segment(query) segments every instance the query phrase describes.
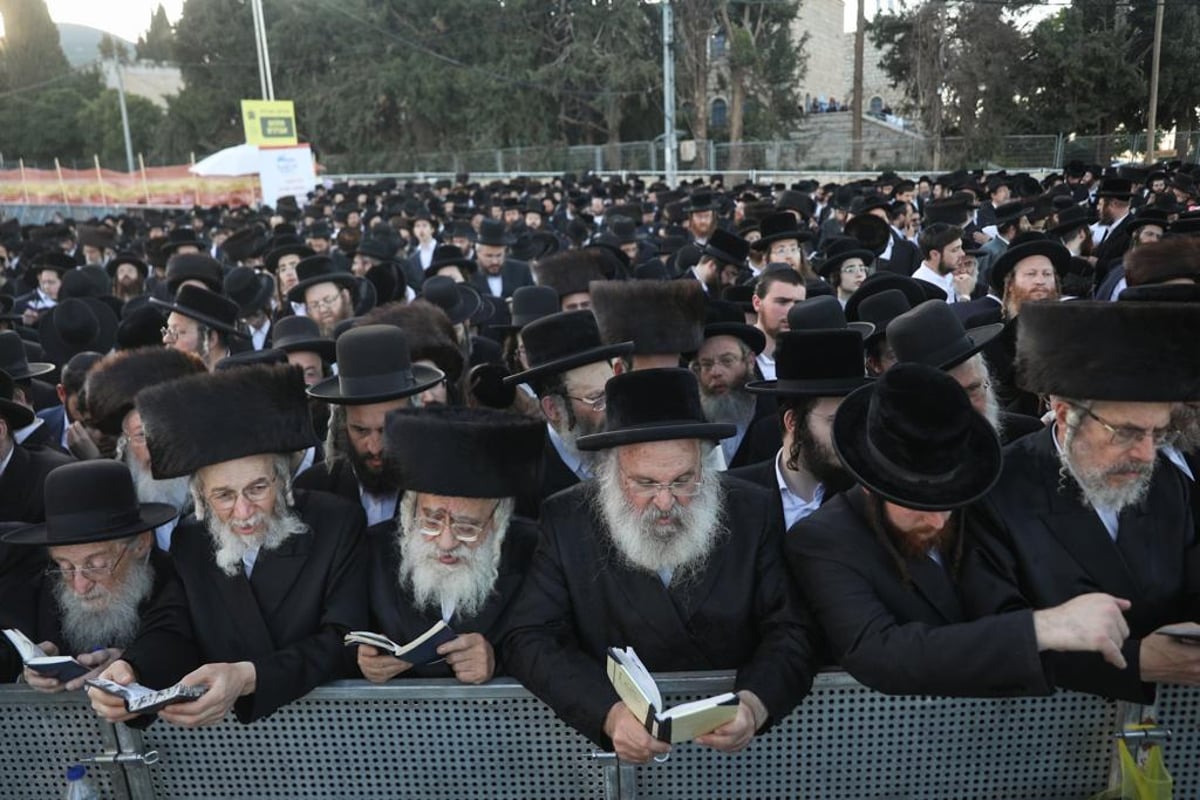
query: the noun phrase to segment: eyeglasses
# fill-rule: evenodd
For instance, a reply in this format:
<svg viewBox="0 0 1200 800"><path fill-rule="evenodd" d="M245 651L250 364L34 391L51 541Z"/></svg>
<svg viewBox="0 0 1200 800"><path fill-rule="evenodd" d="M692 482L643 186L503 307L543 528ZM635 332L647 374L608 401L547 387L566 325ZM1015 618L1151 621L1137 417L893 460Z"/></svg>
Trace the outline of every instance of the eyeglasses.
<svg viewBox="0 0 1200 800"><path fill-rule="evenodd" d="M478 540L492 520L500 504L498 501L493 507L487 518L481 523L470 522L456 518L445 510L438 510L432 515L428 515L423 512L418 512L416 520L418 532L423 535L432 538L440 535L443 529L448 525L451 533L458 542L465 543L474 543Z"/></svg>
<svg viewBox="0 0 1200 800"><path fill-rule="evenodd" d="M656 498L660 492L665 491L675 498L689 498L699 493L700 481L695 479L687 480L678 480L668 483L659 483L643 479L633 478L621 471L621 475L629 482L631 491L637 496L643 498Z"/></svg>
<svg viewBox="0 0 1200 800"><path fill-rule="evenodd" d="M602 394L594 398L590 398L567 395L563 395L568 399L575 400L584 404L596 412L600 412L606 410L606 396Z"/></svg>
<svg viewBox="0 0 1200 800"><path fill-rule="evenodd" d="M1110 444L1123 448L1130 448L1138 444L1147 436L1151 437L1155 448L1160 448L1168 446L1174 442L1178 435L1177 430L1170 428L1163 428L1147 429L1129 425L1115 426L1105 421L1088 408L1082 405L1072 404L1078 409L1102 426L1111 435Z"/></svg>
<svg viewBox="0 0 1200 800"><path fill-rule="evenodd" d="M306 306L310 309L323 310L332 310L341 298L341 294L335 294L320 298L311 302L306 302Z"/></svg>
<svg viewBox="0 0 1200 800"><path fill-rule="evenodd" d="M273 475L272 477L260 479L243 488L240 492L235 490L226 488L217 490L208 495L208 502L213 508L223 511L228 511L235 506L239 495L243 496L249 502L256 505L266 499L276 479Z"/></svg>
<svg viewBox="0 0 1200 800"><path fill-rule="evenodd" d="M64 568L50 568L45 570L45 574L50 577L57 577L66 582L73 581L76 573L81 574L88 581L95 582L99 579L111 575L118 566L129 546L125 544L115 559L110 564L107 557L95 560L80 567Z"/></svg>
<svg viewBox="0 0 1200 800"><path fill-rule="evenodd" d="M692 362L691 366L694 372L705 372L713 370L717 365L726 370L731 369L739 363L744 361L744 358L729 354L725 354L715 359L699 359Z"/></svg>
<svg viewBox="0 0 1200 800"><path fill-rule="evenodd" d="M161 336L165 343L174 343L190 332L186 329L182 329L173 327L162 327L160 331Z"/></svg>
<svg viewBox="0 0 1200 800"><path fill-rule="evenodd" d="M867 273L868 269L865 265L858 264L860 265L845 265L841 267L841 274L852 274Z"/></svg>
<svg viewBox="0 0 1200 800"><path fill-rule="evenodd" d="M140 445L144 445L148 439L144 430L133 434L122 431L122 437L126 443L132 443Z"/></svg>

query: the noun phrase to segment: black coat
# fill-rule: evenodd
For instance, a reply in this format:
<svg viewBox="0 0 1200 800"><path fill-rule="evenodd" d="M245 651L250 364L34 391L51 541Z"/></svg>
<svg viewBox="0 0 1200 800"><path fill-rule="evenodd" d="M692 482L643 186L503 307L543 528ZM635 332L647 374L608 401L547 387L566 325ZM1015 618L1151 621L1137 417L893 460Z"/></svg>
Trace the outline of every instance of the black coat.
<svg viewBox="0 0 1200 800"><path fill-rule="evenodd" d="M139 607L140 626L134 641L124 650L122 658L133 666L139 683L154 688L165 688L173 685L199 665L198 654L191 627L185 594L169 557L151 546L149 558L154 571L152 590ZM55 594L57 579L48 578L40 571L23 587L28 603L12 603L13 594L0 594L0 627L17 627L35 643L50 641L56 645L61 655L72 655L62 637L60 609ZM16 650L4 639L0 651L0 680L11 681L22 671L22 662ZM43 567L46 558L42 550Z"/></svg>
<svg viewBox="0 0 1200 800"><path fill-rule="evenodd" d="M256 692L238 700L234 708L240 722L250 722L268 715L326 681L348 675L350 660L342 640L348 630L363 628L367 621L367 578L363 509L325 493L297 490L295 507L311 531L291 538L275 550L260 550L250 580L241 571L229 577L215 563L211 537L205 525L189 516L174 532L171 553L185 588L203 663L250 661L256 666Z"/></svg>
<svg viewBox="0 0 1200 800"><path fill-rule="evenodd" d="M53 449L37 447L28 448L20 445L14 447L11 459L0 478L0 521L19 521L29 523L39 523L45 520L43 486L46 475L55 468L75 461L72 457Z"/></svg>
<svg viewBox="0 0 1200 800"><path fill-rule="evenodd" d="M952 574L929 557L903 557L909 580L900 575L897 552L880 541L868 522L864 492L857 488L841 494L791 528L784 540L789 570L822 628L834 659L861 683L886 693L956 696L1001 696L1017 694L1047 694L1052 691L1039 656L1031 611L1024 609L968 622Z"/></svg>
<svg viewBox="0 0 1200 800"><path fill-rule="evenodd" d="M737 669L736 688L755 692L776 722L788 713L808 692L816 666L812 626L797 603L781 559L781 523L776 508L762 489L722 475L726 495L725 508L731 529L710 554L705 571L686 587L665 588L657 575L623 565L592 506L594 482L586 482L552 497L542 509L542 535L528 575L512 611L511 630L502 642L509 672L548 704L562 719L601 746L609 746L602 727L608 711L619 700L606 675L606 648L632 646L651 671Z"/></svg>
<svg viewBox="0 0 1200 800"><path fill-rule="evenodd" d="M500 275L502 282L501 298L508 299L518 288L534 285L531 270L528 263L512 258L506 258L501 268ZM495 296L491 289L485 272L481 269L477 269L470 277L470 282L482 295ZM490 322L494 324L504 324L493 318Z"/></svg>
<svg viewBox="0 0 1200 800"><path fill-rule="evenodd" d="M414 608L411 591L398 583L399 557L394 524L380 524L368 529L370 630L382 633L398 643L404 644L421 635L441 619L440 612L419 611ZM506 532L493 593L479 613L471 618L455 617L449 624L457 634L480 633L492 645L496 659L496 675L503 675L503 660L500 643L507 628L507 612L529 567L537 541L538 531L536 524L521 517L513 517ZM415 666L399 677L453 677L453 670L444 662L422 666Z"/></svg>
<svg viewBox="0 0 1200 800"><path fill-rule="evenodd" d="M1200 562L1184 476L1175 468L1160 459L1144 501L1119 514L1119 534L1115 544L1095 512L1081 502L1076 482L1060 476L1052 428L1019 440L1005 449L1003 474L995 488L969 511L968 522L974 534L964 561L962 587L969 613L999 613L1024 608L1050 608L1087 592L1106 592L1133 602L1126 616L1131 633L1122 650L1129 667L1119 671L1094 653L1049 654L1055 681L1061 687L1146 703L1154 691L1139 678L1140 639L1164 624L1199 619Z"/></svg>
<svg viewBox="0 0 1200 800"><path fill-rule="evenodd" d="M539 501L543 501L556 493L579 483L580 479L563 461L547 433L543 451L543 461L542 484Z"/></svg>
<svg viewBox="0 0 1200 800"><path fill-rule="evenodd" d="M315 462L312 466L295 478L294 486L298 489L325 492L339 496L357 505L361 505L360 485L348 458L340 458L333 462L323 460Z"/></svg>
<svg viewBox="0 0 1200 800"><path fill-rule="evenodd" d="M922 261L920 250L911 242L891 230L892 250L889 259L879 259L877 269L910 276L921 266Z"/></svg>
<svg viewBox="0 0 1200 800"><path fill-rule="evenodd" d="M1093 255L1096 259L1095 277L1096 287L1100 286L1111 269L1122 261L1125 254L1129 249L1132 241L1131 230L1134 220L1134 214L1128 214L1115 228L1111 229L1100 244L1093 251Z"/></svg>

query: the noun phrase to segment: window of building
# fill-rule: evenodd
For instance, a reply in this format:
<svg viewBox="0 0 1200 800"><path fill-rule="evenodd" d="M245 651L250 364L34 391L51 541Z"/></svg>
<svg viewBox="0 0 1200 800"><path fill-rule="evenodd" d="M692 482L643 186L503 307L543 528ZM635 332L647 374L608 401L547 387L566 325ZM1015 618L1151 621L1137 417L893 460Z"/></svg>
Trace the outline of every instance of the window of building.
<svg viewBox="0 0 1200 800"><path fill-rule="evenodd" d="M882 115L883 109L883 102L881 97L877 96L872 96L869 102L869 113L873 115Z"/></svg>
<svg viewBox="0 0 1200 800"><path fill-rule="evenodd" d="M723 32L718 31L711 36L710 41L710 58L715 60L725 57L727 43L726 38Z"/></svg>
<svg viewBox="0 0 1200 800"><path fill-rule="evenodd" d="M727 102L719 98L712 101L709 123L712 128L725 128L728 124L728 117Z"/></svg>

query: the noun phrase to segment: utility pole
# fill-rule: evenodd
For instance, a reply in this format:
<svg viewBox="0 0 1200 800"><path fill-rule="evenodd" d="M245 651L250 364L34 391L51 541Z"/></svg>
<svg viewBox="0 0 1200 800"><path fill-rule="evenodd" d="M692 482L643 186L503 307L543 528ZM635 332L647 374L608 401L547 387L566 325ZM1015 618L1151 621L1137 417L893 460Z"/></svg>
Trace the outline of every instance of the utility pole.
<svg viewBox="0 0 1200 800"><path fill-rule="evenodd" d="M262 99L275 100L268 47L265 28L265 19L263 13L262 0L251 0L251 5L254 28L255 41Z"/></svg>
<svg viewBox="0 0 1200 800"><path fill-rule="evenodd" d="M1157 0L1152 57L1152 68L1148 116L1146 153L1144 159L1148 165L1155 161L1156 141L1155 137L1156 129L1161 47L1165 0Z"/></svg>
<svg viewBox="0 0 1200 800"><path fill-rule="evenodd" d="M119 106L122 121L124 141L127 163L127 173L134 174L134 162L130 128L123 82L123 72L117 55L114 51L112 59L112 67L115 74L118 94Z"/></svg>
<svg viewBox="0 0 1200 800"><path fill-rule="evenodd" d="M851 168L856 171L862 169L863 131L863 89L865 34L865 0L857 0L856 24L854 58L852 113L852 147Z"/></svg>
<svg viewBox="0 0 1200 800"><path fill-rule="evenodd" d="M669 0L662 0L663 74L664 152L665 179L668 186L674 187L677 179L677 136L675 124L675 79L673 49L674 40L673 29L673 11Z"/></svg>

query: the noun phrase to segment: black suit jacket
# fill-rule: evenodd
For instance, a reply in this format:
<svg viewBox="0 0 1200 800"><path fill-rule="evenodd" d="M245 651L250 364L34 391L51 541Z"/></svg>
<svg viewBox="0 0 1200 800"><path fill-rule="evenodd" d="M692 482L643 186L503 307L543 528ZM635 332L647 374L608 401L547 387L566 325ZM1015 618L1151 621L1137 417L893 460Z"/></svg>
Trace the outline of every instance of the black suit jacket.
<svg viewBox="0 0 1200 800"><path fill-rule="evenodd" d="M964 562L963 591L969 609L975 614L1000 613L1017 609L1053 607L1084 593L1103 592L1131 600L1133 606L1126 613L1131 635L1122 648L1128 667L1119 671L1094 653L1049 654L1056 683L1062 687L1146 703L1154 691L1139 678L1140 639L1164 624L1199 619L1200 561L1184 477L1178 470L1160 459L1144 501L1120 513L1118 538L1115 544L1096 513L1080 500L1078 485L1061 475L1051 429L1020 439L1005 449L1003 473L997 486L968 512L973 534Z"/></svg>
<svg viewBox="0 0 1200 800"><path fill-rule="evenodd" d="M1052 692L1038 650L1031 611L1023 609L968 622L952 574L928 557L902 557L909 579L901 575L897 551L882 544L868 522L864 492L858 487L842 494L792 527L785 539L785 551L791 573L820 624L835 660L861 683L886 693L958 696L998 696Z"/></svg>
<svg viewBox="0 0 1200 800"><path fill-rule="evenodd" d="M592 508L594 482L588 481L552 497L542 509L542 536L523 588L514 604L510 630L502 643L510 672L568 723L601 746L610 746L602 727L609 709L620 699L606 677L606 648L632 646L651 671L737 669L736 688L751 690L763 701L773 721L784 717L808 692L816 665L811 624L797 604L780 556L781 523L776 508L762 489L722 475L729 532L710 553L704 573L687 585L665 588L656 574L629 568L614 551L603 523Z"/></svg>
<svg viewBox="0 0 1200 800"><path fill-rule="evenodd" d="M1098 288L1104 281L1110 269L1122 261L1131 244L1131 227L1134 221L1134 214L1128 214L1121 223L1111 230L1099 245L1094 249L1093 254L1096 259L1095 283Z"/></svg>
<svg viewBox="0 0 1200 800"><path fill-rule="evenodd" d="M417 638L441 619L440 611L416 610L409 587L401 587L397 578L400 562L394 523L375 525L368 529L370 630L383 633L401 645ZM504 539L497 575L492 594L478 614L467 619L457 615L449 624L457 634L480 633L492 645L496 660L496 675L504 675L503 656L500 644L508 625L508 611L527 571L537 542L538 530L535 522L519 517L512 517ZM415 666L400 677L454 677L453 669L443 661L435 664Z"/></svg>
<svg viewBox="0 0 1200 800"><path fill-rule="evenodd" d="M522 261L512 258L506 258L501 268L502 288L500 297L506 299L512 296L516 289L534 284L530 268L527 262ZM471 283L482 295L495 296L491 289L485 272L481 269L477 269L470 278ZM498 324L494 318L492 322Z"/></svg>
<svg viewBox="0 0 1200 800"><path fill-rule="evenodd" d="M340 458L333 462L323 460L317 461L309 468L296 477L294 484L295 488L306 490L324 492L337 495L361 507L360 485L348 458Z"/></svg>
<svg viewBox="0 0 1200 800"><path fill-rule="evenodd" d="M43 420L43 424L33 435L38 437L39 443L58 451L65 452L61 446L62 438L66 424L66 417L65 406L57 405L37 412L37 416Z"/></svg>
<svg viewBox="0 0 1200 800"><path fill-rule="evenodd" d="M914 271L920 267L922 260L919 249L911 242L891 230L892 244L892 250L889 259L879 261L879 269L897 273L910 277Z"/></svg>
<svg viewBox="0 0 1200 800"><path fill-rule="evenodd" d="M547 433L543 451L543 461L542 486L539 500L544 501L556 493L579 483L580 479L563 461Z"/></svg>
<svg viewBox="0 0 1200 800"><path fill-rule="evenodd" d="M11 459L0 478L0 521L17 521L29 523L39 523L45 520L43 486L46 475L54 468L75 461L72 457L53 449L16 445L13 450Z"/></svg>
<svg viewBox="0 0 1200 800"><path fill-rule="evenodd" d="M295 507L311 531L291 538L275 550L260 550L250 579L240 570L233 576L226 575L215 563L211 537L205 524L188 517L174 532L171 551L186 592L203 663L251 661L257 670L256 692L238 700L234 708L240 722L250 722L268 715L324 682L348 675L350 661L342 640L348 630L363 628L367 621L367 576L363 530L365 524L362 508L325 493L297 490Z"/></svg>

